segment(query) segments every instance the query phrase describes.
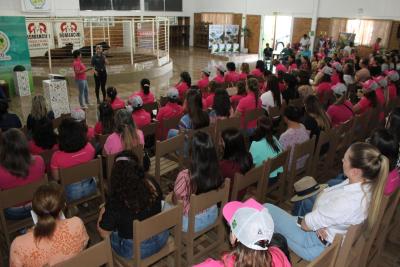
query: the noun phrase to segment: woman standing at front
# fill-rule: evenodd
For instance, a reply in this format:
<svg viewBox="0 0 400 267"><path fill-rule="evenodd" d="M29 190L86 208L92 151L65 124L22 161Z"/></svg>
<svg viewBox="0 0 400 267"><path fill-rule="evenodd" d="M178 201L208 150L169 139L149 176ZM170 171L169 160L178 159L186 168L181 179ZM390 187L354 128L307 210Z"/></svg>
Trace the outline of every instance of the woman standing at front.
<svg viewBox="0 0 400 267"><path fill-rule="evenodd" d="M75 75L75 81L77 85L79 92L79 103L82 109L88 109L87 105L89 105L88 90L88 85L87 80L86 73L89 69L84 64L81 60L82 56L80 51L76 49L73 53L74 60L73 63L73 68Z"/></svg>
<svg viewBox="0 0 400 267"><path fill-rule="evenodd" d="M108 64L108 61L103 53L103 49L101 45L97 45L96 48L96 52L93 56L91 60L91 64L94 69L95 90L97 102L98 105L100 103L99 94L99 90L101 86L102 96L102 101L106 100L105 99L106 91L105 87L106 85L107 77L106 64Z"/></svg>

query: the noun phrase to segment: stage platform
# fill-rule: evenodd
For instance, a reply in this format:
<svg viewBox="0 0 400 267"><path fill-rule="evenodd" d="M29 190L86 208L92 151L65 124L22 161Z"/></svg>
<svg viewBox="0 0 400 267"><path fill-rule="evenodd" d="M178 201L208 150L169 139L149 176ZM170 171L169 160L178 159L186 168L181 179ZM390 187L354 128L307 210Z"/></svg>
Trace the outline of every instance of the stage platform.
<svg viewBox="0 0 400 267"><path fill-rule="evenodd" d="M224 53L220 54L212 54L212 56L220 59L226 61L231 61L236 63L236 64L245 62L248 63L252 63L256 62L259 58L257 54L253 54L237 53Z"/></svg>

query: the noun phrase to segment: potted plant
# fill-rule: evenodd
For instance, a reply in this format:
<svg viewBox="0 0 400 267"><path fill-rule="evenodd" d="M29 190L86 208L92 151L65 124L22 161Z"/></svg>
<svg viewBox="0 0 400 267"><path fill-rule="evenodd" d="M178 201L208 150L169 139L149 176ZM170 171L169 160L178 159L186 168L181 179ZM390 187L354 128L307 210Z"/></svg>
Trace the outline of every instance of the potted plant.
<svg viewBox="0 0 400 267"><path fill-rule="evenodd" d="M242 35L244 39L244 46L243 51L244 53L248 53L248 45L249 39L251 35L251 33L248 27L246 26L245 25L242 29Z"/></svg>

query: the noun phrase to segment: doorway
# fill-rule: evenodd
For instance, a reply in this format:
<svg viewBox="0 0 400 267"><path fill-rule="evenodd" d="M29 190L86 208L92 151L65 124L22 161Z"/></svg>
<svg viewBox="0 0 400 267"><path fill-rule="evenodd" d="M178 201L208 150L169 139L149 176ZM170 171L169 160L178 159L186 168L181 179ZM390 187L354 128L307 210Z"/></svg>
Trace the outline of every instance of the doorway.
<svg viewBox="0 0 400 267"><path fill-rule="evenodd" d="M262 45L261 54L267 42L270 46L274 48L274 53L280 53L283 48L289 43L290 43L292 30L292 26L293 16L279 16L275 15L273 16L264 16L263 25L262 41Z"/></svg>

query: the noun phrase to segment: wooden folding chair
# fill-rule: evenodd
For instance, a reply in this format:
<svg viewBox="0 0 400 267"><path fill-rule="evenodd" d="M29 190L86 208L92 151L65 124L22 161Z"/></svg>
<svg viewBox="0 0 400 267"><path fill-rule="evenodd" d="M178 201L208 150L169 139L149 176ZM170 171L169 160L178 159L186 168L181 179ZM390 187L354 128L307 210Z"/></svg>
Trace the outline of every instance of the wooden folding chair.
<svg viewBox="0 0 400 267"><path fill-rule="evenodd" d="M378 105L378 106L370 110L370 114L369 123L368 123L366 136L369 136L372 131L384 125L384 120L380 120L380 116L384 113L384 110L382 106Z"/></svg>
<svg viewBox="0 0 400 267"><path fill-rule="evenodd" d="M350 130L351 131L350 140L349 142L352 143L358 141L365 140L365 139L369 134L369 128L368 130L369 121L372 115L372 110L368 110L368 111L354 117L352 127Z"/></svg>
<svg viewBox="0 0 400 267"><path fill-rule="evenodd" d="M114 266L111 246L109 237L106 237L105 239L94 245L86 249L77 255L72 258L54 265L54 267L69 267L84 266L97 267L101 266L112 267Z"/></svg>
<svg viewBox="0 0 400 267"><path fill-rule="evenodd" d="M315 259L306 266L309 267L335 267L335 264L340 247L342 243L343 237L342 235L336 234L332 244L327 248Z"/></svg>
<svg viewBox="0 0 400 267"><path fill-rule="evenodd" d="M101 149L103 149L105 143L110 134L96 134L95 136L96 140L100 146Z"/></svg>
<svg viewBox="0 0 400 267"><path fill-rule="evenodd" d="M152 103L148 103L143 105L143 109L145 110L153 116L155 116L157 114L158 108L158 102L154 102ZM156 110L156 114L153 113L154 110Z"/></svg>
<svg viewBox="0 0 400 267"><path fill-rule="evenodd" d="M88 162L80 164L79 165L67 168L60 168L59 171L60 182L63 187L65 192L67 186L93 177L96 179L97 190L94 194L87 196L77 200L71 201L67 201L67 208L69 209L83 203L88 202L94 202L96 207L101 203L105 203L104 186L103 175L101 158L99 157ZM96 208L91 211L88 211L86 214L82 214L81 218L85 223L97 219L98 209Z"/></svg>
<svg viewBox="0 0 400 267"><path fill-rule="evenodd" d="M353 119L351 119L340 125L334 129L334 133L336 140L335 142L336 146L335 157L335 161L334 159L335 164L339 163L340 164L345 152L348 148L350 144L351 132L352 125L353 123Z"/></svg>
<svg viewBox="0 0 400 267"><path fill-rule="evenodd" d="M325 131L321 131L319 137L314 154L313 165L312 169L314 178L319 177L320 174L323 173L332 168L335 155L336 138L335 138L333 129L329 129ZM322 151L325 150L327 149L327 151Z"/></svg>
<svg viewBox="0 0 400 267"><path fill-rule="evenodd" d="M181 118L181 116L177 116L169 119L163 120L159 122L159 127L161 128L159 132L162 133L167 132L171 129L178 129L179 127L178 128ZM165 137L163 136L158 136L158 139L162 141Z"/></svg>
<svg viewBox="0 0 400 267"><path fill-rule="evenodd" d="M159 184L161 176L166 174L174 170L183 168L183 146L185 139L184 134L178 134L177 136L168 139L164 141L156 141L156 149L155 156L150 159L151 163L148 173L155 178Z"/></svg>
<svg viewBox="0 0 400 267"><path fill-rule="evenodd" d="M218 140L221 135L223 131L229 128L233 128L240 129L240 118L238 117L233 117L229 118L220 120L217 120L215 124L215 131L216 135L215 136L215 140Z"/></svg>
<svg viewBox="0 0 400 267"><path fill-rule="evenodd" d="M313 161L315 144L315 135L309 140L300 144L296 144L292 149L292 154L291 161L289 164L289 173L286 185L286 197L289 198L292 196L293 190L293 186L296 181L305 176L314 174L312 170L313 165Z"/></svg>
<svg viewBox="0 0 400 267"><path fill-rule="evenodd" d="M239 196L239 192L246 190L249 186L256 185L257 190L256 192L256 196L253 197L258 200L257 201L261 202L261 194L262 186L264 183L264 177L263 175L264 167L265 166L261 165L248 171L246 174L236 173L231 181L231 186L232 190L231 192L230 201L238 200L239 201L241 200Z"/></svg>
<svg viewBox="0 0 400 267"><path fill-rule="evenodd" d="M271 199L277 203L284 201L284 195L285 185L287 181L288 173L288 168L290 156L290 150L285 150L277 155L275 158L271 158L264 162L263 167L264 165L264 172L263 177L265 177L264 182L262 185L261 196L261 203L264 203ZM269 178L272 172L276 170L281 167L282 167L284 171L278 174L278 181L271 185L269 183ZM277 192L276 197L272 196L275 191Z"/></svg>
<svg viewBox="0 0 400 267"><path fill-rule="evenodd" d="M142 130L144 136L145 142L145 147L149 149L153 149L156 141L156 135L157 129L159 126L159 122L157 121L155 121L151 123L141 127L140 129Z"/></svg>
<svg viewBox="0 0 400 267"><path fill-rule="evenodd" d="M261 116L265 115L265 111L261 108L255 108L257 109L250 110L245 112L244 119L244 123L246 130L247 128L248 123L254 120L256 120Z"/></svg>
<svg viewBox="0 0 400 267"><path fill-rule="evenodd" d="M222 188L198 195L192 194L190 198L190 208L188 216L188 231L183 233L183 243L185 246L186 266L192 266L194 262L203 256L208 254L218 248L224 243L225 231L222 216L222 209L228 201L230 184L229 179L226 178ZM219 211L218 217L214 223L202 230L197 232L194 231L195 217L196 215L202 212L206 209L219 203ZM205 239L209 242L209 246L197 246ZM211 236L215 230L216 231L215 235ZM198 250L196 254L195 248Z"/></svg>
<svg viewBox="0 0 400 267"><path fill-rule="evenodd" d="M340 247L336 262L334 267L350 267L359 266L360 257L363 255L363 250L365 243L365 239L363 234L364 226L362 223L357 225L353 225L348 228L347 232L341 247Z"/></svg>
<svg viewBox="0 0 400 267"><path fill-rule="evenodd" d="M39 187L43 185L49 183L46 174L44 177L38 181L22 186L6 190L0 191L0 211L1 232L4 236L8 249L9 248L12 240L10 236L14 233L21 229L30 227L33 225L33 221L31 217L25 219L19 220L7 220L3 211L8 208L13 207L19 206L23 203L32 201L34 194Z"/></svg>
<svg viewBox="0 0 400 267"><path fill-rule="evenodd" d="M113 255L117 266L136 266L134 267L150 266L165 257L171 254L174 254L174 266L180 267L181 265L182 219L182 203L179 203L178 205L142 221L135 220L133 223L133 232L134 234L133 239L134 243L133 247L134 251L134 255L133 259L129 260L121 257L114 252ZM172 231L172 234L169 238L166 245L158 252L146 258L141 259L141 255L140 244L144 241L166 230Z"/></svg>

